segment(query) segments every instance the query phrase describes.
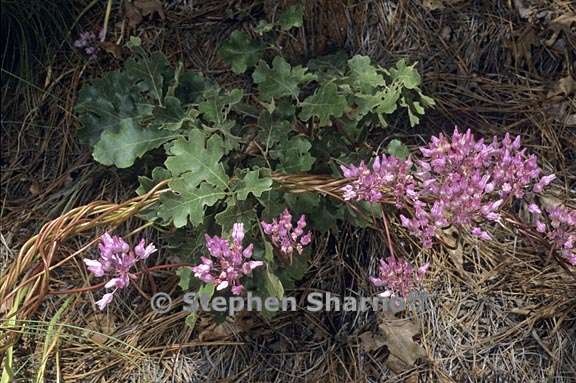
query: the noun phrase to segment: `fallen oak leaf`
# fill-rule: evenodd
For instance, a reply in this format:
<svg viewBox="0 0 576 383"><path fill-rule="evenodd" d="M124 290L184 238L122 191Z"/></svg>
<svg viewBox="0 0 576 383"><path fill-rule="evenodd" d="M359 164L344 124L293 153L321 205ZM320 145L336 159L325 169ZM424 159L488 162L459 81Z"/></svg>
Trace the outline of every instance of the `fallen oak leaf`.
<svg viewBox="0 0 576 383"><path fill-rule="evenodd" d="M362 348L367 352L376 351L387 344L384 337L371 331L366 331L358 336L359 343Z"/></svg>
<svg viewBox="0 0 576 383"><path fill-rule="evenodd" d="M128 26L132 29L136 28L143 20L143 17L139 10L130 2L125 2L124 11L125 17L128 23Z"/></svg>
<svg viewBox="0 0 576 383"><path fill-rule="evenodd" d="M551 21L549 27L553 31L553 35L547 40L543 43L547 46L552 46L556 41L561 33L562 31L567 35L571 35L571 27L573 23L576 23L576 15L564 14Z"/></svg>
<svg viewBox="0 0 576 383"><path fill-rule="evenodd" d="M400 319L388 312L383 312L378 319L379 323L377 332L373 331L366 331L358 336L359 345L367 352L376 351L385 346L389 353L386 364L394 373L400 374L413 368L417 360L427 356L424 349L413 339L420 334L419 326L412 319Z"/></svg>
<svg viewBox="0 0 576 383"><path fill-rule="evenodd" d="M166 17L162 3L158 0L134 0L133 4L140 12L143 17L150 16L154 16L156 13L163 21Z"/></svg>
<svg viewBox="0 0 576 383"><path fill-rule="evenodd" d="M100 43L99 44L100 48L102 48L102 49L116 58L119 59L122 57L122 47L117 44L113 42L105 41Z"/></svg>
<svg viewBox="0 0 576 383"><path fill-rule="evenodd" d="M399 374L414 367L417 360L421 358L425 358L426 354L424 350L419 344L415 342L414 337L420 334L419 326L412 320L408 319L400 319L389 316L382 316L379 321L379 328L383 336L384 341L390 353L386 362L387 367L397 374Z"/></svg>
<svg viewBox="0 0 576 383"><path fill-rule="evenodd" d="M547 97L551 97L561 95L569 96L576 91L576 81L569 73L568 75L558 80L553 88L548 92Z"/></svg>

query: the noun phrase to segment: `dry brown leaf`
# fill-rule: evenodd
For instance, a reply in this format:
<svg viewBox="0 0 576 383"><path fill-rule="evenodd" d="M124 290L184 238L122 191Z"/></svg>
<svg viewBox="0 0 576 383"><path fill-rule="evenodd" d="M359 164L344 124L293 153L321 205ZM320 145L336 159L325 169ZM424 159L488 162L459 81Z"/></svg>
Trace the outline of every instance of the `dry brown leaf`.
<svg viewBox="0 0 576 383"><path fill-rule="evenodd" d="M567 35L571 34L571 25L576 22L576 15L570 15L566 14L558 17L550 22L549 27L553 32L552 36L547 40L543 43L547 46L553 46L560 35L564 31Z"/></svg>
<svg viewBox="0 0 576 383"><path fill-rule="evenodd" d="M110 336L114 333L116 329L115 320L114 316L100 313L96 313L87 318L87 323L85 326L86 329L85 336L92 340L95 343L100 345L106 343Z"/></svg>
<svg viewBox="0 0 576 383"><path fill-rule="evenodd" d="M542 195L540 198L540 205L547 211L559 206L562 205L562 201L559 199L551 195L547 194L548 195Z"/></svg>
<svg viewBox="0 0 576 383"><path fill-rule="evenodd" d="M444 7L443 1L441 0L423 0L422 2L423 6L431 10L443 9Z"/></svg>
<svg viewBox="0 0 576 383"><path fill-rule="evenodd" d="M100 43L100 47L105 51L110 54L114 56L115 58L120 59L122 55L122 49L119 45L114 43L114 42L105 41Z"/></svg>
<svg viewBox="0 0 576 383"><path fill-rule="evenodd" d="M528 6L525 4L525 0L514 0L514 4L521 18L526 19L528 19L530 16L534 11L533 7L532 6Z"/></svg>
<svg viewBox="0 0 576 383"><path fill-rule="evenodd" d="M30 193L34 196L40 194L41 190L40 184L36 181L33 181L30 186L29 189Z"/></svg>
<svg viewBox="0 0 576 383"><path fill-rule="evenodd" d="M549 91L547 96L550 97L561 95L569 96L576 91L576 81L570 74L558 80L552 89Z"/></svg>
<svg viewBox="0 0 576 383"><path fill-rule="evenodd" d="M248 330L254 325L254 317L247 312L243 312L234 317L228 317L223 323L214 323L213 319L209 317L201 317L199 326L200 332L198 337L200 341L222 340L232 335L237 334L243 331Z"/></svg>
<svg viewBox="0 0 576 383"><path fill-rule="evenodd" d="M567 127L576 127L576 114L572 114L572 115L567 116L566 120L564 122Z"/></svg>
<svg viewBox="0 0 576 383"><path fill-rule="evenodd" d="M449 6L455 5L463 1L461 0L422 0L422 5L428 9L430 10L434 10L443 9Z"/></svg>
<svg viewBox="0 0 576 383"><path fill-rule="evenodd" d="M457 229L451 226L439 232L439 237L445 246L444 246L450 257L452 261L462 275L465 275L466 273L463 267L464 260L463 251L463 246L459 238L459 233Z"/></svg>
<svg viewBox="0 0 576 383"><path fill-rule="evenodd" d="M125 2L125 16L128 23L128 26L133 29L137 27L143 20L143 17L139 10L131 3L129 2Z"/></svg>
<svg viewBox="0 0 576 383"><path fill-rule="evenodd" d="M143 17L149 16L153 16L156 14L163 20L166 18L163 7L162 3L158 0L134 0L133 4L140 12Z"/></svg>
<svg viewBox="0 0 576 383"><path fill-rule="evenodd" d="M514 57L515 63L521 63L525 60L530 66L532 62L532 57L531 53L532 47L540 45L540 41L535 30L533 26L527 25L526 27L519 31L515 33L511 40L506 45L507 47L512 49L512 53Z"/></svg>
<svg viewBox="0 0 576 383"><path fill-rule="evenodd" d="M370 352L375 351L386 345L386 343L383 336L379 334L375 334L374 332L370 331L366 331L358 336L360 345L366 352Z"/></svg>
<svg viewBox="0 0 576 383"><path fill-rule="evenodd" d="M360 346L367 352L376 351L382 347L386 346L389 352L386 364L394 373L399 374L405 371L413 368L416 361L421 358L425 358L426 354L424 350L413 338L420 334L419 327L415 321L410 319L398 319L392 314L386 313L382 313L379 319L379 329L378 333L371 331L364 332L358 336ZM411 381L418 382L417 378L410 376Z"/></svg>
<svg viewBox="0 0 576 383"><path fill-rule="evenodd" d="M199 341L206 341L221 340L226 338L234 333L233 329L228 323L224 322L225 323L218 324L214 323L205 328L200 332L199 337Z"/></svg>
<svg viewBox="0 0 576 383"><path fill-rule="evenodd" d="M398 374L414 367L415 363L418 359L426 357L425 351L419 344L414 341L414 337L420 334L420 330L416 323L410 319L402 319L382 317L380 321L379 328L382 333L386 345L390 353L388 358L386 364L392 371Z"/></svg>

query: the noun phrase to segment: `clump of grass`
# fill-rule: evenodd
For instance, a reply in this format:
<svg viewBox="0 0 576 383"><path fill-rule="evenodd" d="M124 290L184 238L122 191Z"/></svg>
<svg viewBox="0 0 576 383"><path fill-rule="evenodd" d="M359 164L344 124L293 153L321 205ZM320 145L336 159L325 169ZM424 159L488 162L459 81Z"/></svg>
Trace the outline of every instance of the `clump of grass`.
<svg viewBox="0 0 576 383"><path fill-rule="evenodd" d="M1 60L1 85L5 92L16 94L22 89L30 90L29 84L38 84L38 68L42 68L48 65L69 39L70 32L76 24L78 16L95 3L84 0L69 1L65 0L48 0L44 1L28 0L0 0L1 14L1 39L2 43ZM2 94L4 100L7 94Z"/></svg>

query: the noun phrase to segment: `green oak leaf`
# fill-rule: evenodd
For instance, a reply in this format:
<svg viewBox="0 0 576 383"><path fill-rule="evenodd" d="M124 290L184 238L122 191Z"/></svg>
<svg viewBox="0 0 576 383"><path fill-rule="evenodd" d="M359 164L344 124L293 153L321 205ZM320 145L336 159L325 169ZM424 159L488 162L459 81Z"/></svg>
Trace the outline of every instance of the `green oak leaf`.
<svg viewBox="0 0 576 383"><path fill-rule="evenodd" d="M300 66L291 67L285 59L280 56L276 56L272 62L272 68L263 60L260 61L252 75L253 80L258 85L258 89L261 97L267 101L276 97L289 96L295 98L299 95L299 85L310 81L316 79L316 76L310 73L307 73L307 69Z"/></svg>
<svg viewBox="0 0 576 383"><path fill-rule="evenodd" d="M254 31L260 35L272 31L274 27L274 24L272 23L268 23L268 22L264 20L260 20L256 26L254 30L256 30Z"/></svg>
<svg viewBox="0 0 576 383"><path fill-rule="evenodd" d="M199 105L199 111L205 119L218 125L224 124L227 117L232 108L242 100L243 95L243 91L239 89L234 89L228 92L223 93L219 88L207 88L203 94L203 100Z"/></svg>
<svg viewBox="0 0 576 383"><path fill-rule="evenodd" d="M286 208L286 204L284 201L284 193L277 190L271 190L264 193L261 197L257 198L259 203L264 207L260 215L260 217L268 222L277 217Z"/></svg>
<svg viewBox="0 0 576 383"><path fill-rule="evenodd" d="M268 297L275 297L279 299L283 298L284 294L284 288L279 278L273 273L269 270L263 268L261 283L261 287Z"/></svg>
<svg viewBox="0 0 576 383"><path fill-rule="evenodd" d="M424 114L424 109L419 102L414 102L409 99L407 101L406 96L402 96L400 100L399 105L407 109L409 117L410 125L413 127L420 123L420 116Z"/></svg>
<svg viewBox="0 0 576 383"><path fill-rule="evenodd" d="M289 138L289 134L291 131L291 126L290 122L282 119L276 119L273 115L266 111L262 111L258 119L258 140L263 146L266 153L272 148L278 144L287 141Z"/></svg>
<svg viewBox="0 0 576 383"><path fill-rule="evenodd" d="M365 116L374 111L375 108L382 102L382 98L378 94L374 95L366 94L353 95L352 99L357 108L354 109L351 114L350 117L357 121L361 120Z"/></svg>
<svg viewBox="0 0 576 383"><path fill-rule="evenodd" d="M191 282L192 276L192 270L188 267L181 267L176 270L176 274L179 276L179 282L178 284L180 288L184 291L188 291Z"/></svg>
<svg viewBox="0 0 576 383"><path fill-rule="evenodd" d="M420 93L420 99L424 107L431 107L435 105L435 103L434 99L428 96L426 96Z"/></svg>
<svg viewBox="0 0 576 383"><path fill-rule="evenodd" d="M164 104L161 106L156 106L153 111L154 118L161 120L163 122L177 122L181 120L185 117L185 112L180 100L178 98L171 96L167 96L164 100Z"/></svg>
<svg viewBox="0 0 576 383"><path fill-rule="evenodd" d="M312 146L309 140L301 136L295 136L289 140L282 142L277 150L269 151L272 158L280 160L280 165L278 169L288 174L309 171L316 160L310 153Z"/></svg>
<svg viewBox="0 0 576 383"><path fill-rule="evenodd" d="M386 151L391 155L403 160L407 159L410 153L410 151L408 147L399 140L398 139L394 139L389 142L389 143L386 148Z"/></svg>
<svg viewBox="0 0 576 383"><path fill-rule="evenodd" d="M344 214L343 205L322 197L316 193L300 193L296 194L290 193L284 193L284 200L285 202L293 212L296 217L302 214L306 214L311 225L314 229L323 233L333 229L338 229L337 221L344 218Z"/></svg>
<svg viewBox="0 0 576 383"><path fill-rule="evenodd" d="M205 90L209 85L207 80L200 74L190 71L186 71L180 75L178 85L175 91L175 97L181 100L183 104L197 103Z"/></svg>
<svg viewBox="0 0 576 383"><path fill-rule="evenodd" d="M171 178L171 173L166 169L162 167L155 167L152 172L152 179L144 176L139 176L138 178L140 185L136 190L137 195L142 195L148 192L154 188L158 183L167 179Z"/></svg>
<svg viewBox="0 0 576 383"><path fill-rule="evenodd" d="M420 118L418 114L413 112L411 108L407 108L411 127L413 127L419 124L420 120Z"/></svg>
<svg viewBox="0 0 576 383"><path fill-rule="evenodd" d="M227 64L231 65L233 72L237 74L244 73L248 67L252 67L257 63L261 56L263 51L261 44L255 41L251 40L247 33L240 31L233 31L227 41L223 43L219 50L219 54Z"/></svg>
<svg viewBox="0 0 576 383"><path fill-rule="evenodd" d="M421 83L421 78L418 72L415 68L416 63L408 67L403 59L396 63L395 67L391 68L389 71L391 78L401 83L405 88L410 89L414 89L418 87Z"/></svg>
<svg viewBox="0 0 576 383"><path fill-rule="evenodd" d="M173 192L168 192L160 194L160 204L158 208L158 216L162 218L165 222L173 222L174 226L178 228L185 226L189 220L194 227L203 223L205 208L213 205L220 200L225 198L228 195L221 188L204 182L200 185L195 187L190 186L195 182L188 182L188 177L192 174L187 173L169 183Z"/></svg>
<svg viewBox="0 0 576 383"><path fill-rule="evenodd" d="M131 74L137 81L139 87L142 92L147 92L157 103L161 105L170 80L174 78L174 71L164 54L160 52L155 52L147 56L141 56L128 59L125 64L125 71Z"/></svg>
<svg viewBox="0 0 576 383"><path fill-rule="evenodd" d="M81 123L81 127L78 132L81 141L93 145L99 140L102 133L109 130L117 133L121 121L130 118L136 123L152 114L152 108L145 100L139 89L135 78L124 71L115 71L109 73L101 79L94 80L91 84L84 85L79 92L78 99L74 109Z"/></svg>
<svg viewBox="0 0 576 383"><path fill-rule="evenodd" d="M230 232L234 223L243 223L246 231L258 220L254 203L250 201L238 201L234 195L226 199L226 209L215 215L215 220L222 228L222 232Z"/></svg>
<svg viewBox="0 0 576 383"><path fill-rule="evenodd" d="M261 197L262 193L270 190L273 182L271 177L267 176L261 177L260 174L261 173L260 169L255 169L257 170L248 171L244 177L239 184L239 188L235 192L238 200L242 201L247 199L250 193L257 197Z"/></svg>
<svg viewBox="0 0 576 383"><path fill-rule="evenodd" d="M344 75L347 66L348 54L341 50L340 50L335 53L314 58L308 61L307 66L308 69L318 75L319 79L331 79L335 77Z"/></svg>
<svg viewBox="0 0 576 383"><path fill-rule="evenodd" d="M319 118L319 126L326 126L330 124L330 118L333 117L340 118L348 108L346 98L338 93L337 85L333 83L327 83L318 88L313 95L306 98L301 104L302 109L299 115L301 120L306 121L315 116Z"/></svg>
<svg viewBox="0 0 576 383"><path fill-rule="evenodd" d="M266 266L257 268L253 272L252 282L256 288L251 291L255 294L253 295L260 297L263 301L269 297L274 297L280 301L284 296L284 288L280 279ZM259 314L269 319L275 316L278 312L277 310L267 311L263 304L263 310Z"/></svg>
<svg viewBox="0 0 576 383"><path fill-rule="evenodd" d="M164 143L179 136L170 132L151 128L143 128L137 127L132 119L125 119L119 122L120 127L118 133L111 130L104 131L99 140L94 147L93 152L94 159L104 165L114 165L119 168L127 168L133 165L134 161L138 158L143 156L147 152L160 146Z"/></svg>
<svg viewBox="0 0 576 383"><path fill-rule="evenodd" d="M397 108L397 104L401 94L400 90L396 86L391 86L381 91L376 94L380 100L376 107L376 112L379 114L390 114L394 112Z"/></svg>
<svg viewBox="0 0 576 383"><path fill-rule="evenodd" d="M171 172L174 177L178 176L182 174L186 174L191 187L199 185L201 181L206 181L223 189L228 188L228 177L226 174L221 160L224 154L224 144L220 136L214 134L207 141L205 133L197 129L193 129L189 134L187 138L180 138L172 142L167 151L169 156L165 162L166 168Z"/></svg>
<svg viewBox="0 0 576 383"><path fill-rule="evenodd" d="M214 293L216 287L212 284L208 283L203 285L198 289L197 294L198 299L206 299L210 300ZM198 312L194 311L189 314L185 319L185 324L192 330L194 329L198 318ZM206 296L206 298L202 297Z"/></svg>
<svg viewBox="0 0 576 383"><path fill-rule="evenodd" d="M186 111L178 98L171 96L166 96L162 106L156 106L153 111L154 120L151 125L151 126L163 129L174 131L187 127L195 121L198 114L196 110L191 108Z"/></svg>
<svg viewBox="0 0 576 383"><path fill-rule="evenodd" d="M278 19L278 23L280 27L284 32L292 28L302 27L303 21L304 7L301 5L294 5L287 8L280 15Z"/></svg>
<svg viewBox="0 0 576 383"><path fill-rule="evenodd" d="M301 280L305 275L308 270L309 266L309 261L306 252L299 255L295 255L291 260L290 264L280 269L277 274L284 288L291 289L295 288L295 283Z"/></svg>
<svg viewBox="0 0 576 383"><path fill-rule="evenodd" d="M350 75L353 85L363 93L369 94L376 88L385 85L384 77L377 71L377 68L372 65L369 57L360 55L356 55L352 59L348 60L348 65L350 69Z"/></svg>

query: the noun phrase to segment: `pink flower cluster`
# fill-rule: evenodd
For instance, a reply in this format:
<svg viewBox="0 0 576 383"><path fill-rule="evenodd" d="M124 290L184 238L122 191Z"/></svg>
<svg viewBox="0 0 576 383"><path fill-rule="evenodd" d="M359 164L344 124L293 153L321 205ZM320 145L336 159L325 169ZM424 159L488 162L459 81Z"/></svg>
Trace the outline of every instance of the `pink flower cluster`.
<svg viewBox="0 0 576 383"><path fill-rule="evenodd" d="M88 259L83 259L89 271L97 277L108 276L112 278L105 285L106 289L115 288L112 292L106 294L96 303L102 311L113 299L114 293L118 290L128 286L131 278L136 278L129 270L139 261L146 259L157 250L151 242L147 246L143 238L136 247L132 250L128 244L120 237L116 236L110 236L107 232L101 236L99 247L100 256L98 260Z"/></svg>
<svg viewBox="0 0 576 383"><path fill-rule="evenodd" d="M370 280L374 286L379 287L385 286L387 289L384 293L378 294L384 297L388 297L398 295L405 298L422 280L429 267L429 262L415 270L410 263L403 259L397 259L392 255L385 259L380 259L379 273L378 277L370 277Z"/></svg>
<svg viewBox="0 0 576 383"><path fill-rule="evenodd" d="M100 50L98 47L98 39L103 42L105 37L103 34L104 30L103 29L98 33L98 37L94 32L89 31L85 32L81 32L78 39L74 41L73 45L76 48L83 50L86 55L93 59L96 58Z"/></svg>
<svg viewBox="0 0 576 383"><path fill-rule="evenodd" d="M245 236L243 223L236 223L233 225L232 238L232 243L217 236L211 237L205 234L206 246L212 258L201 257L202 263L191 268L195 276L204 282L216 285L216 290L222 290L230 287L233 294L240 295L245 289L240 280L243 276L251 274L252 270L263 265L263 261L254 261L248 260L252 257L253 251L253 243L244 248L242 242Z"/></svg>
<svg viewBox="0 0 576 383"><path fill-rule="evenodd" d="M344 177L355 179L343 188L345 200L364 200L372 202L378 202L383 196L383 192L389 192L394 195L398 206L402 206L402 202L405 196L413 198L417 196L415 190L415 183L410 171L413 163L409 160L404 161L392 156L381 155L383 156L377 156L373 162L371 169L362 161L358 167L353 165L345 166L341 166Z"/></svg>
<svg viewBox="0 0 576 383"><path fill-rule="evenodd" d="M538 165L536 156L527 154L520 144L520 136L513 139L507 134L501 142L495 137L489 145L482 139L476 140L469 129L466 133L460 133L456 128L450 138L441 134L437 137L433 137L428 145L420 148L424 159L416 161L415 169L411 172L412 163L409 159L405 161L376 158L370 171L362 163L359 167L343 168L344 176L356 178L343 191L346 199L361 200L376 202L382 197L382 193L392 190L398 207L413 208L412 217L400 216L402 224L414 235L420 238L424 246L430 247L437 229L453 225L471 227L471 234L481 239L489 239L490 235L479 225L484 222L497 221L500 217L499 211L507 199L524 197L527 192L540 192L556 177L552 175L540 177L541 170ZM393 165L383 167L384 163Z"/></svg>
<svg viewBox="0 0 576 383"><path fill-rule="evenodd" d="M576 251L575 247L576 239L576 211L567 207L558 206L549 209L544 212L534 203L529 205L528 210L534 217L535 225L538 231L546 234L547 239L553 244L554 248L559 249L561 254L571 265L576 266Z"/></svg>
<svg viewBox="0 0 576 383"><path fill-rule="evenodd" d="M310 232L304 233L304 229L306 226L306 220L305 215L301 215L295 228L293 228L292 217L288 209L285 209L279 217L273 219L272 223L261 222L262 228L265 234L269 236L274 246L280 250L281 254L287 257L291 257L295 249L299 255L302 253L304 247L310 244L312 238Z"/></svg>

